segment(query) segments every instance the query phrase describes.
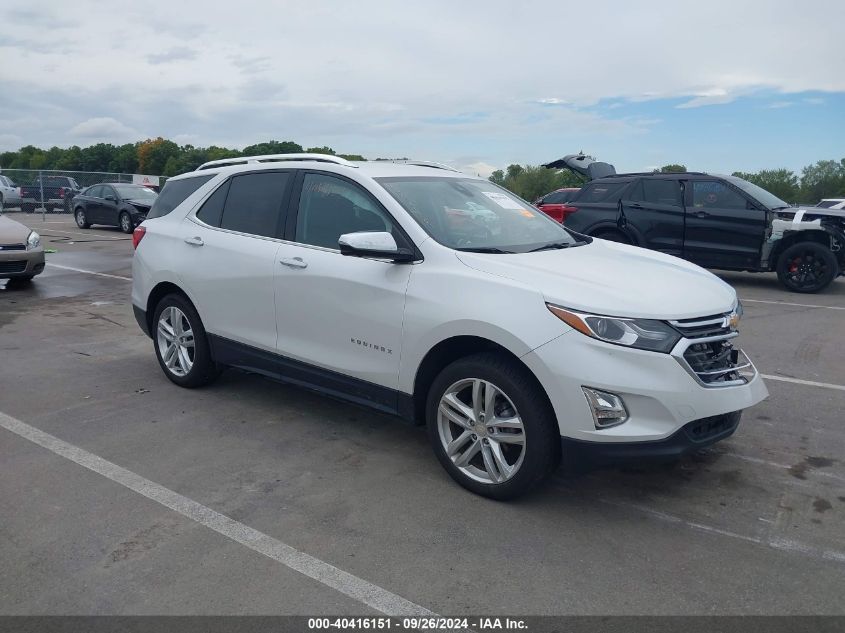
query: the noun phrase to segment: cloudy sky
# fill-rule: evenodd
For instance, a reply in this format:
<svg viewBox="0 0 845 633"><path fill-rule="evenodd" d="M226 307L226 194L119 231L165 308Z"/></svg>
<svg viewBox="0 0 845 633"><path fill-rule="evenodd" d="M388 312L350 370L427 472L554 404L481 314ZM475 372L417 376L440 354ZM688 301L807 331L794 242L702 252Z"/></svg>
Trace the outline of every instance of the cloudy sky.
<svg viewBox="0 0 845 633"><path fill-rule="evenodd" d="M214 144L238 147L275 138L375 157L402 156L447 162L482 175L513 162L538 164L582 149L625 170L640 170L678 161L693 169L726 172L784 166L795 169L819 159L845 157L845 4L839 0L743 0L696 2L434 0L176 1L117 2L4 0L0 30L0 151L31 144L44 147L128 142L158 135L199 146Z"/></svg>

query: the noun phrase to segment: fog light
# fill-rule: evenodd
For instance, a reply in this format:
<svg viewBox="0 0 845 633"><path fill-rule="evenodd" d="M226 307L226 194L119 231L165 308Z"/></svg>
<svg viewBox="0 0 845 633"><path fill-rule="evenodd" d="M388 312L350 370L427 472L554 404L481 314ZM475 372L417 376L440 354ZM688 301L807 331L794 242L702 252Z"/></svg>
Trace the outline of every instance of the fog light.
<svg viewBox="0 0 845 633"><path fill-rule="evenodd" d="M619 425L625 422L629 418L627 410L621 397L611 393L586 387L581 387L584 393L590 406L596 429L603 429Z"/></svg>

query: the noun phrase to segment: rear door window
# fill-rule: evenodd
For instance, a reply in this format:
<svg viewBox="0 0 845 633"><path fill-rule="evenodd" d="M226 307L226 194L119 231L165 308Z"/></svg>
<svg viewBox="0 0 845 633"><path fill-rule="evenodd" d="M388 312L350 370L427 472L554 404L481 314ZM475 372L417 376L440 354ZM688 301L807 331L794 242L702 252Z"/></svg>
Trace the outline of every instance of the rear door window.
<svg viewBox="0 0 845 633"><path fill-rule="evenodd" d="M682 206L682 197L680 185L678 180L664 179L641 179L634 187L630 193L629 199L633 201L653 204L678 206Z"/></svg>
<svg viewBox="0 0 845 633"><path fill-rule="evenodd" d="M578 202L587 203L616 202L623 190L628 184L627 182L613 183L591 182L581 189L581 192L577 199Z"/></svg>
<svg viewBox="0 0 845 633"><path fill-rule="evenodd" d="M282 209L288 184L290 180L290 172L264 172L235 176L231 180L220 223L220 228L239 232L268 237L277 237L280 233L279 228L283 226Z"/></svg>
<svg viewBox="0 0 845 633"><path fill-rule="evenodd" d="M103 187L100 185L91 188L86 191L85 195L89 197L98 198L103 198Z"/></svg>
<svg viewBox="0 0 845 633"><path fill-rule="evenodd" d="M208 174L204 175L176 180L168 180L165 184L160 194L154 203L147 217L149 219L165 216L171 212L180 204L203 185L217 174Z"/></svg>

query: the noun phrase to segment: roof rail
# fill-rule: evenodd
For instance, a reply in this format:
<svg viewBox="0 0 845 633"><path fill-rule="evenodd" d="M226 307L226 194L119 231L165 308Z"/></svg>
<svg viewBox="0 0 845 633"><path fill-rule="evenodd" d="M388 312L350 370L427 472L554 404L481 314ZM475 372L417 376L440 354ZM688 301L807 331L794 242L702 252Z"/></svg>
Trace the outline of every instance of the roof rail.
<svg viewBox="0 0 845 633"><path fill-rule="evenodd" d="M397 159L397 160L390 161L397 164L402 164L414 166L428 167L438 169L446 170L454 172L461 173L459 170L443 163L431 161L417 160L409 160Z"/></svg>
<svg viewBox="0 0 845 633"><path fill-rule="evenodd" d="M351 162L341 157L326 154L304 153L289 153L287 154L276 154L236 157L210 161L204 163L197 167L197 171L218 167L222 167L254 163L293 161L309 161L333 163L349 167L358 167Z"/></svg>

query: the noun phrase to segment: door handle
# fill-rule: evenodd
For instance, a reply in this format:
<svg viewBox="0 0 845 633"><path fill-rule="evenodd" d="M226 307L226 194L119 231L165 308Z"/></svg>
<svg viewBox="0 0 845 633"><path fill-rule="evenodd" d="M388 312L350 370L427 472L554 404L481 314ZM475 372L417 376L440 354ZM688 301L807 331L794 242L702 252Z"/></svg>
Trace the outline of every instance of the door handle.
<svg viewBox="0 0 845 633"><path fill-rule="evenodd" d="M292 258L285 258L280 260L280 263L286 266L293 268L303 269L307 267L307 263L303 261L301 257L294 257Z"/></svg>
<svg viewBox="0 0 845 633"><path fill-rule="evenodd" d="M696 213L696 217L700 218L704 218L709 216L710 215L708 212L704 211L699 211L697 212Z"/></svg>
<svg viewBox="0 0 845 633"><path fill-rule="evenodd" d="M196 246L203 246L204 242L201 237L197 236L192 237L184 238L184 242L189 245Z"/></svg>

